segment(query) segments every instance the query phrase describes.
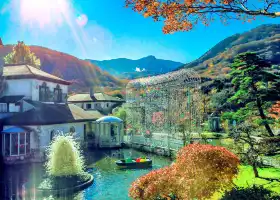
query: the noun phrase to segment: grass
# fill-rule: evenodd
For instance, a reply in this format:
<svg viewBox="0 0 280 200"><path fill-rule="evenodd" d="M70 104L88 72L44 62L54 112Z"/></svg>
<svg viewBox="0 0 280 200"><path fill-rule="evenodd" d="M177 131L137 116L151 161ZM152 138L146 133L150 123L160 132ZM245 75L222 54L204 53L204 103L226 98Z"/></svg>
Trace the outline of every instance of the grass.
<svg viewBox="0 0 280 200"><path fill-rule="evenodd" d="M278 155L270 156L272 158L280 161L280 154L276 154Z"/></svg>
<svg viewBox="0 0 280 200"><path fill-rule="evenodd" d="M201 138L202 134L205 138L216 138L218 139L223 138L227 138L228 136L228 134L220 132L220 133L215 132L203 131L200 135L197 133L192 133L192 137L195 138Z"/></svg>
<svg viewBox="0 0 280 200"><path fill-rule="evenodd" d="M257 185L261 185L270 190L280 194L280 182L273 181L273 182L259 178L255 178L254 175L253 170L251 166L241 166L240 169L238 176L234 182L235 184L239 186L244 187L252 186L253 184ZM279 178L280 180L280 169L278 168L258 168L259 175L262 177L271 178Z"/></svg>
<svg viewBox="0 0 280 200"><path fill-rule="evenodd" d="M240 187L249 188L247 187L252 187L253 185L262 186L267 189L272 191L280 195L280 182L275 181L271 182L270 181L259 178L255 178L254 175L253 170L251 166L240 166L240 170L238 175L236 179L234 180L234 184ZM280 169L278 168L258 168L259 175L262 177L271 178L279 178L280 180ZM218 192L217 192L212 196L211 200L217 200L221 198L223 194L224 193Z"/></svg>

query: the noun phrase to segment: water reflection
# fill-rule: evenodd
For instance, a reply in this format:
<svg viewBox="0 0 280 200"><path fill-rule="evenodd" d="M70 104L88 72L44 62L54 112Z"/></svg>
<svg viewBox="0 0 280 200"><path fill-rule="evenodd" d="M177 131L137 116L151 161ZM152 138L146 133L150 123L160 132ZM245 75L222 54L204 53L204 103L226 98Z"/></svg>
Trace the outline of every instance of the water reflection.
<svg viewBox="0 0 280 200"><path fill-rule="evenodd" d="M42 197L37 195L34 188L40 183L45 175L45 169L41 163L7 167L2 171L1 178L1 199L14 200L42 200L90 200L94 199L103 200L124 200L128 199L128 190L131 183L140 176L145 174L154 169L168 165L172 162L169 159L128 149L124 149L119 151L115 150L99 151L95 150L86 152L85 154L87 169L89 173L93 174L94 178L94 184L85 190L70 196L66 194L61 197L55 197L51 196L47 197ZM115 162L116 160L128 157L139 157L142 156L146 156L152 158L153 162L153 169L131 170L120 170L116 167Z"/></svg>

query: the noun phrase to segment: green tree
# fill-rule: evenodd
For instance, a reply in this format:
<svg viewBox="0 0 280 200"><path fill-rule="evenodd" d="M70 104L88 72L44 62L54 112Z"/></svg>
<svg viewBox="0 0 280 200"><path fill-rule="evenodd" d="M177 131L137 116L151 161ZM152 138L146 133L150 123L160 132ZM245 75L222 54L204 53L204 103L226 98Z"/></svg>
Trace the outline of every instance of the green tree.
<svg viewBox="0 0 280 200"><path fill-rule="evenodd" d="M14 45L13 51L6 56L4 58L5 64L28 64L32 66L40 69L41 64L40 59L36 57L34 53L30 51L30 48L22 42L19 41L17 45L15 47Z"/></svg>
<svg viewBox="0 0 280 200"><path fill-rule="evenodd" d="M116 109L118 110L112 114L114 115L114 116L119 118L123 120L124 126L125 128L126 126L127 120L126 122L127 118L127 111L124 107L120 107Z"/></svg>
<svg viewBox="0 0 280 200"><path fill-rule="evenodd" d="M224 117L234 119L238 121L252 120L259 125L263 125L268 132L269 136L273 137L274 135L271 129L270 125L275 121L267 115L267 109L271 107L271 103L276 100L280 98L280 77L270 72L271 64L265 60L255 54L257 53L247 52L238 55L235 57L234 62L231 66L232 71L231 71L230 75L232 79L232 83L235 89L235 94L228 99L228 102L232 103L238 106L236 110L233 112L224 113Z"/></svg>

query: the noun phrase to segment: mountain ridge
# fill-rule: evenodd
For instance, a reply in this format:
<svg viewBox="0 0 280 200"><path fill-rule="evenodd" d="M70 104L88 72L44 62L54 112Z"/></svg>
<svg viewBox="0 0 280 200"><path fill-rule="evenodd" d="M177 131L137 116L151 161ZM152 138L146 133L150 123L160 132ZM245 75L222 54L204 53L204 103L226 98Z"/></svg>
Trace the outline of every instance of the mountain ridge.
<svg viewBox="0 0 280 200"><path fill-rule="evenodd" d="M184 64L183 63L169 60L161 59L159 59L152 55L148 55L148 56L138 59L118 58L107 60L103 60L101 61L97 60L85 59L91 63L97 65L102 69L107 71L111 74L116 76L120 78L126 78L130 79L137 78L145 76L154 75L170 72L171 71Z"/></svg>
<svg viewBox="0 0 280 200"><path fill-rule="evenodd" d="M179 67L174 71L184 68L191 68L197 71L200 75L210 77L214 77L219 75L223 75L228 74L230 70L229 66L233 59L237 54L242 53L249 51L252 51L265 58L273 64L278 65L280 64L280 24L265 24L252 29L243 33L235 34L221 41L215 45L211 48L205 53L197 59L193 61Z"/></svg>
<svg viewBox="0 0 280 200"><path fill-rule="evenodd" d="M87 61L78 58L69 54L48 48L34 45L29 45L30 49L41 61L41 69L46 72L57 76L69 81L73 81L75 83L69 88L73 91L87 91L85 89L93 86L98 87L120 87L125 84L125 80L118 79L107 72L103 70L99 67ZM0 59L1 59L13 50L13 45L4 45L0 47Z"/></svg>

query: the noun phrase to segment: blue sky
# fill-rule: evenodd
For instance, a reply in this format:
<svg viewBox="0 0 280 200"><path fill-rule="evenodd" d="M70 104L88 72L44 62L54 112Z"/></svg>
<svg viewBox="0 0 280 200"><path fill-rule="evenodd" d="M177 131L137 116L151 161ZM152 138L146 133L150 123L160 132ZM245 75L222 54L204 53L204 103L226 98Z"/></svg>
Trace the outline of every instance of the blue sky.
<svg viewBox="0 0 280 200"><path fill-rule="evenodd" d="M200 56L221 40L236 33L241 33L262 24L275 23L279 23L280 19L261 19L251 23L244 23L237 21L231 21L228 26L224 26L218 21L208 27L201 25L189 32L183 32L166 35L162 33L162 22L156 23L150 18L145 18L129 9L124 7L124 0L39 0L45 3L44 5L29 5L37 0L0 0L0 36L5 44L15 44L19 39L30 45L37 45L68 53L82 59L86 58L100 60L118 58L125 58L138 59L149 55L153 55L159 58L183 62L184 63L192 61ZM63 16L54 10L63 6L48 6L49 2L55 4L60 1L68 4L66 5ZM50 14L49 18L40 18L46 16Z"/></svg>

